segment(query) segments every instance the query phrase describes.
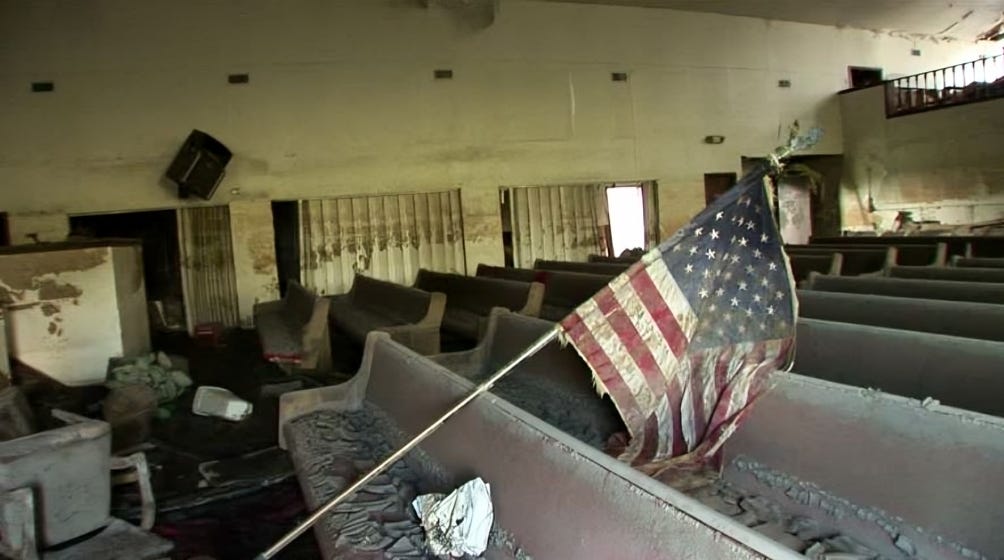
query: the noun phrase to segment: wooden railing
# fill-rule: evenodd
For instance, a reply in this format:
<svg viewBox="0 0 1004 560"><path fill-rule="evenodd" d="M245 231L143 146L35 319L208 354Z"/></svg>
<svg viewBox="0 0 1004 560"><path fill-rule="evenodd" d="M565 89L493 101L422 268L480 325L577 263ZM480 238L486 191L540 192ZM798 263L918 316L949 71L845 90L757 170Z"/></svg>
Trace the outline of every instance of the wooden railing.
<svg viewBox="0 0 1004 560"><path fill-rule="evenodd" d="M1004 55L999 55L896 79L885 82L887 117L893 117L996 98L1004 97Z"/></svg>

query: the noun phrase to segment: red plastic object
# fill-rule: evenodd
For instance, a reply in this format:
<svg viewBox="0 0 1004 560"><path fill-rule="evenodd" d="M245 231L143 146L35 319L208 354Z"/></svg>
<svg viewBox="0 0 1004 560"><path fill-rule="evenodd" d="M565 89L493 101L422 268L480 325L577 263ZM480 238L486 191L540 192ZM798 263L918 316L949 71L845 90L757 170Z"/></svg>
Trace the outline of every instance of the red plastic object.
<svg viewBox="0 0 1004 560"><path fill-rule="evenodd" d="M216 347L221 346L223 330L223 324L216 322L204 323L196 325L194 332L194 336L197 342L207 346Z"/></svg>

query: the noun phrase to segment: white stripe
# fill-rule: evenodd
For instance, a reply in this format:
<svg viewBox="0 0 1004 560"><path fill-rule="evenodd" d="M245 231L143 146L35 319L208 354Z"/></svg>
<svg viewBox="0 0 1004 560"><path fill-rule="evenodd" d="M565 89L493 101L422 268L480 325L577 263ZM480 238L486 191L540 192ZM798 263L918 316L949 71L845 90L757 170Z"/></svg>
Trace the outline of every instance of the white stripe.
<svg viewBox="0 0 1004 560"><path fill-rule="evenodd" d="M650 311L644 304L635 287L626 276L617 277L610 285L615 299L625 311L627 317L633 325L648 351L650 352L658 368L662 384L654 393L654 397L660 400L656 410L659 421L659 446L656 454L660 457L670 456L673 449L673 418L669 410L667 395L671 383L675 380L680 383L686 399L686 384L690 378L689 361L682 362L677 358ZM683 415L681 421L684 431L688 426L693 437L693 423L689 416Z"/></svg>
<svg viewBox="0 0 1004 560"><path fill-rule="evenodd" d="M696 434L696 423L694 418L695 410L693 403L694 396L691 388L690 383L686 383L682 388L680 417L681 415L681 430L686 447L688 451L692 451L695 446Z"/></svg>
<svg viewBox="0 0 1004 560"><path fill-rule="evenodd" d="M655 403L653 396L636 364L620 340L619 336L610 325L606 317L599 309L594 300L590 299L581 306L579 313L585 325L591 333L596 342L604 352L625 383L640 409L641 422L645 421L643 417L652 411Z"/></svg>
<svg viewBox="0 0 1004 560"><path fill-rule="evenodd" d="M649 276L677 321L686 339L690 340L697 325L698 319L678 284L670 273L664 262L661 258L654 261L647 269Z"/></svg>
<svg viewBox="0 0 1004 560"><path fill-rule="evenodd" d="M653 360L658 368L658 379L662 386L651 392L654 398L658 399L656 410L659 421L659 446L657 452L658 456L666 456L672 452L673 418L668 412L669 406L667 395L671 380L681 376L681 366L655 322L647 310L635 294L632 286L628 284L622 288L614 291L615 299L625 310L628 318L633 325L646 349L652 354Z"/></svg>
<svg viewBox="0 0 1004 560"><path fill-rule="evenodd" d="M669 457L673 450L672 440L674 431L674 424L668 396L664 394L660 399L657 405L655 412L659 427L657 440L658 444L654 460L659 460Z"/></svg>

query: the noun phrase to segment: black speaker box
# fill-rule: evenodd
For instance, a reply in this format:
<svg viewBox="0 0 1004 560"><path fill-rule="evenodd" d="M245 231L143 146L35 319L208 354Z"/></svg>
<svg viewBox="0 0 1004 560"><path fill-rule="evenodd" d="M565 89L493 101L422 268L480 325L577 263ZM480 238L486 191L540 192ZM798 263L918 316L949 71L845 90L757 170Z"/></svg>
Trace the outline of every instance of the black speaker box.
<svg viewBox="0 0 1004 560"><path fill-rule="evenodd" d="M212 197L225 174L225 168L232 156L231 151L220 142L205 132L193 129L165 173L166 177L178 185L179 197L186 198L192 194L208 200Z"/></svg>

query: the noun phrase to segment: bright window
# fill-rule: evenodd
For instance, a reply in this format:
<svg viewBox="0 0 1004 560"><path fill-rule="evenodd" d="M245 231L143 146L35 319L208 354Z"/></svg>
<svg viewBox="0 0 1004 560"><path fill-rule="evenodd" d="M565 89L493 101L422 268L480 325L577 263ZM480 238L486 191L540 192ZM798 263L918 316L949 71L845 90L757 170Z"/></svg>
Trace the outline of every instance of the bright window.
<svg viewBox="0 0 1004 560"><path fill-rule="evenodd" d="M613 256L618 256L625 250L640 248L645 249L645 222L643 196L642 188L638 186L619 186L606 189L613 251Z"/></svg>

